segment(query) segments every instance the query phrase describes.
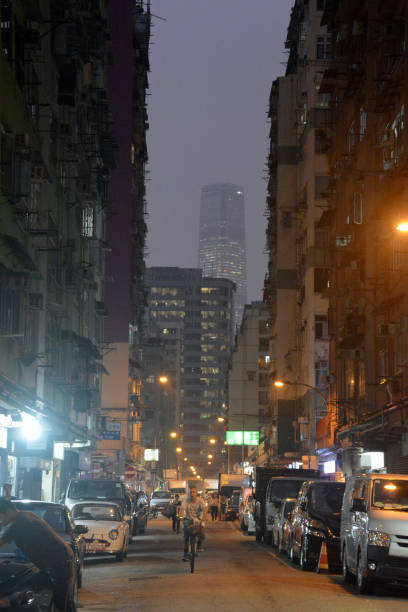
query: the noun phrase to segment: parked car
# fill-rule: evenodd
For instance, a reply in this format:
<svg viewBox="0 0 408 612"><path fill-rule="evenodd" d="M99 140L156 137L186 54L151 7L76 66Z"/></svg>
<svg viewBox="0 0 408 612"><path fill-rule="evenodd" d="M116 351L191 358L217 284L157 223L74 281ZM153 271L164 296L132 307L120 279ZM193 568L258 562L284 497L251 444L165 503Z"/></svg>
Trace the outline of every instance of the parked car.
<svg viewBox="0 0 408 612"><path fill-rule="evenodd" d="M287 556L290 557L290 538L292 530L293 513L294 507L293 510L289 512L286 518L283 523L281 540L278 546L278 552L286 552Z"/></svg>
<svg viewBox="0 0 408 612"><path fill-rule="evenodd" d="M265 495L264 508L264 541L268 544L272 544L274 523L278 513L282 501L287 498L296 498L301 487L304 482L311 479L312 470L297 470L298 475L291 475L296 470L285 470L290 475L271 477L267 484Z"/></svg>
<svg viewBox="0 0 408 612"><path fill-rule="evenodd" d="M385 582L407 584L408 580L408 476L397 474L371 474L351 477L347 480L341 513L341 549L343 576L346 582L351 582L356 579L358 591L363 594L372 591L375 582Z"/></svg>
<svg viewBox="0 0 408 612"><path fill-rule="evenodd" d="M171 495L169 491L163 490L155 490L152 494L150 501L150 513L155 514L164 510L171 501Z"/></svg>
<svg viewBox="0 0 408 612"><path fill-rule="evenodd" d="M66 492L62 496L61 501L70 509L75 504L81 501L107 501L115 503L119 505L124 516L130 513L129 499L126 495L126 487L120 480L110 479L93 479L85 478L83 479L71 479Z"/></svg>
<svg viewBox="0 0 408 612"><path fill-rule="evenodd" d="M329 569L333 571L340 570L341 566L340 555L340 521L343 496L346 483L329 481L305 481L299 493L293 513L290 541L290 557L293 562L298 560L302 569L316 569L323 542L326 542Z"/></svg>
<svg viewBox="0 0 408 612"><path fill-rule="evenodd" d="M145 492L141 491L137 492L131 489L129 491L131 496L133 500L133 526L132 535L143 534L145 533L147 527L149 507L148 498Z"/></svg>
<svg viewBox="0 0 408 612"><path fill-rule="evenodd" d="M275 547L278 547L281 552L282 549L281 545L284 525L288 518L288 516L293 510L297 499L289 498L285 498L282 502L278 510L276 518L274 522L272 542Z"/></svg>
<svg viewBox="0 0 408 612"><path fill-rule="evenodd" d="M122 561L127 554L129 539L129 527L128 522L124 520L120 507L116 504L107 502L99 502L92 501L75 504L72 508L72 515L75 522L88 528L88 532L84 538L86 545L85 555L114 555L117 561Z"/></svg>
<svg viewBox="0 0 408 612"><path fill-rule="evenodd" d="M49 577L46 573L39 570L30 562L23 557L20 550L15 546L14 541L3 545L0 549L0 599L2 603L2 607L11 610L16 610L20 612L54 612L53 595L53 587Z"/></svg>
<svg viewBox="0 0 408 612"><path fill-rule="evenodd" d="M77 581L77 587L81 588L83 581L83 572L85 549L84 535L88 530L85 528L75 524L69 511L64 505L55 503L30 500L13 500L13 503L18 510L31 512L46 522L70 545L73 550Z"/></svg>
<svg viewBox="0 0 408 612"><path fill-rule="evenodd" d="M239 513L240 494L240 490L238 489L232 492L230 496L227 500L225 515L226 515L226 520L235 520Z"/></svg>

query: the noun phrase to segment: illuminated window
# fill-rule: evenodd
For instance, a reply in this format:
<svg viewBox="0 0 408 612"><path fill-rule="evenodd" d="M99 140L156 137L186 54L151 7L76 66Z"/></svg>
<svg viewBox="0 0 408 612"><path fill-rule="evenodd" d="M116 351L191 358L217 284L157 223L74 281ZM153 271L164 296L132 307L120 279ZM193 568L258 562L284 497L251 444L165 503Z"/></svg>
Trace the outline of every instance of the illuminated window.
<svg viewBox="0 0 408 612"><path fill-rule="evenodd" d="M89 237L93 237L94 233L94 211L92 207L83 207L82 214L82 236Z"/></svg>

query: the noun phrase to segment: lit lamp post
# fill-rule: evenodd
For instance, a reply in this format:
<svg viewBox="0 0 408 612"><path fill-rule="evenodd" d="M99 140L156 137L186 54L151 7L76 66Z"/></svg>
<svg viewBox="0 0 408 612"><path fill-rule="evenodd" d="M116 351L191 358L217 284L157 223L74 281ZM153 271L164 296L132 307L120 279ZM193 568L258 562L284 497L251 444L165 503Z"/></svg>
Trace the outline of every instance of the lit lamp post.
<svg viewBox="0 0 408 612"><path fill-rule="evenodd" d="M276 380L273 385L277 388L282 388L287 385L290 386L302 386L312 390L320 397L324 405L327 414L328 411L328 401L326 397L319 388L316 387L307 383L295 381L295 382L284 380ZM313 428L312 432L313 436L313 450L314 452L316 425L316 413L314 408L313 413Z"/></svg>

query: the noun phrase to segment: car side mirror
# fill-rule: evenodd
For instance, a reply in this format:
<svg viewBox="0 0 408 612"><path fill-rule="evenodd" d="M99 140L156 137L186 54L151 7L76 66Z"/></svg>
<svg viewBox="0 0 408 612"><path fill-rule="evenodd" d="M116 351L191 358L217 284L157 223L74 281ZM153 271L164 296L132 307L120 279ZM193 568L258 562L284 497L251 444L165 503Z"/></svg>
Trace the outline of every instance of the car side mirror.
<svg viewBox="0 0 408 612"><path fill-rule="evenodd" d="M84 525L76 525L74 529L74 533L77 535L79 535L86 534L88 531L88 527L87 527Z"/></svg>
<svg viewBox="0 0 408 612"><path fill-rule="evenodd" d="M364 498L354 498L352 501L351 511L356 512L367 512L367 506L366 502Z"/></svg>

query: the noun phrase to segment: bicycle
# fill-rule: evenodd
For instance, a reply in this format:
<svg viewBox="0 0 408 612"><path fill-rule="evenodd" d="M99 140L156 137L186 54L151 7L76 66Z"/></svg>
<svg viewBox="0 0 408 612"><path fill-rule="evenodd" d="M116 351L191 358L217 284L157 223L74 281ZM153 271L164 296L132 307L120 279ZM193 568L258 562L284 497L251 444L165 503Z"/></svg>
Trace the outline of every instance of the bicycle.
<svg viewBox="0 0 408 612"><path fill-rule="evenodd" d="M184 519L184 526L187 531L189 540L190 558L190 573L194 573L195 563L195 558L197 555L198 542L197 541L198 536L201 530L201 521L190 519Z"/></svg>

